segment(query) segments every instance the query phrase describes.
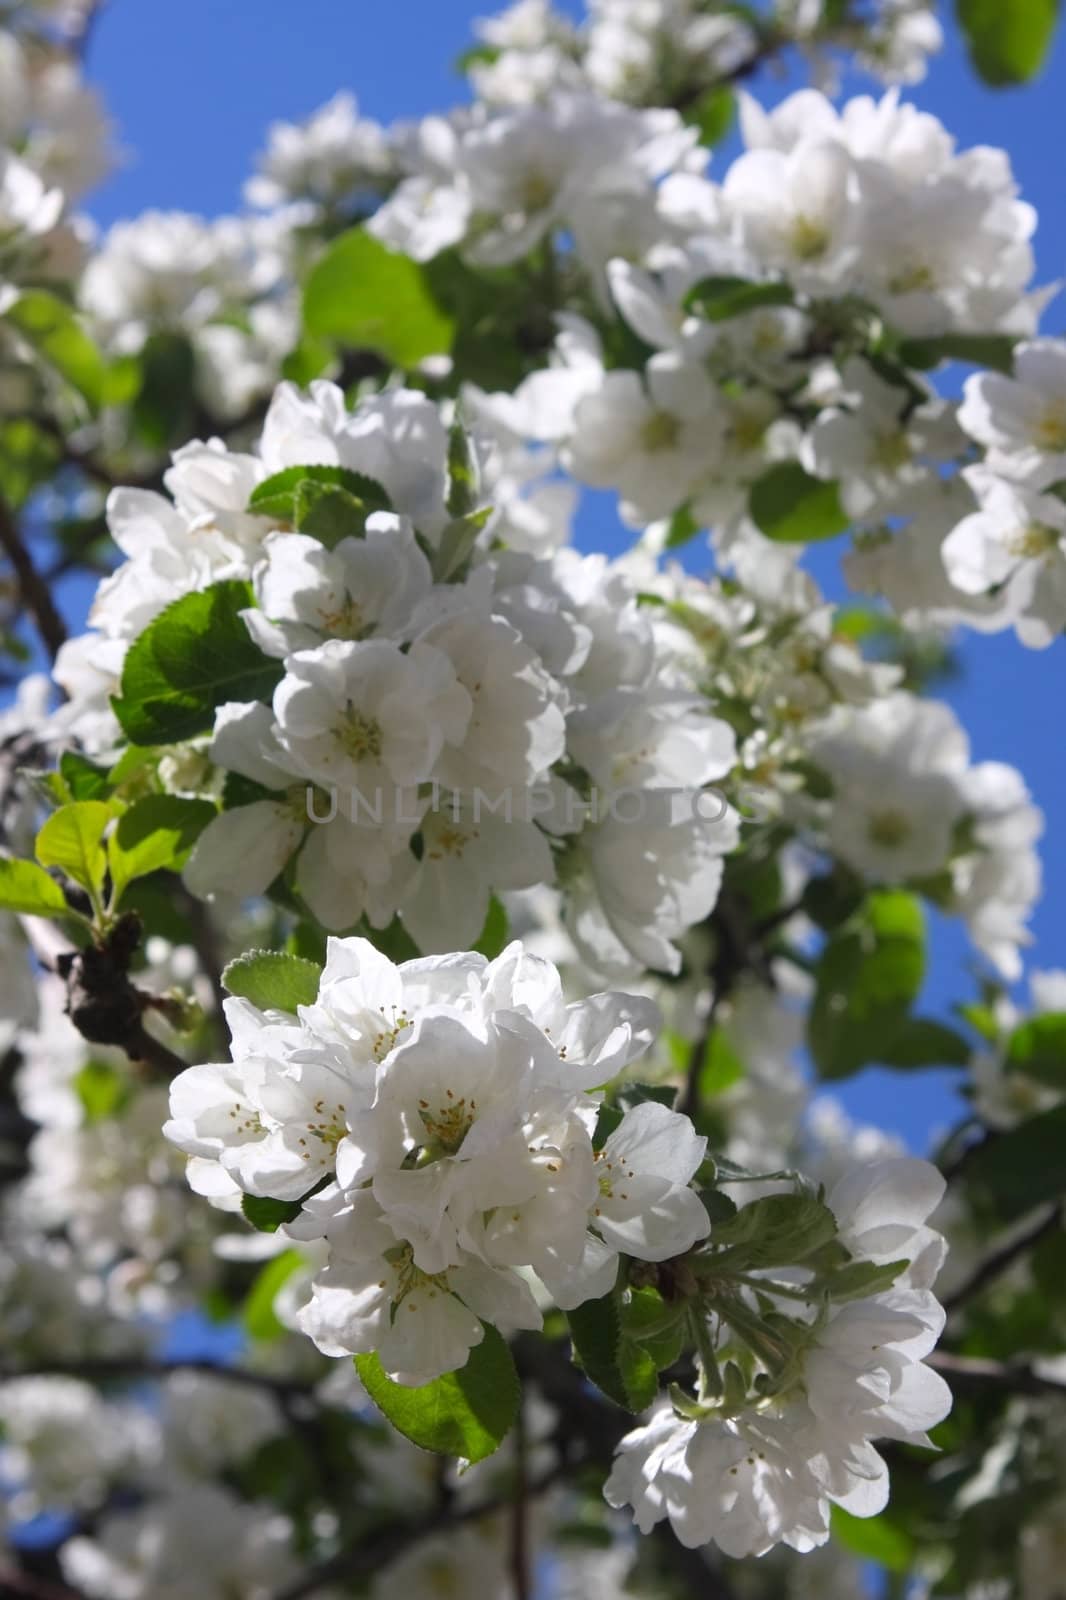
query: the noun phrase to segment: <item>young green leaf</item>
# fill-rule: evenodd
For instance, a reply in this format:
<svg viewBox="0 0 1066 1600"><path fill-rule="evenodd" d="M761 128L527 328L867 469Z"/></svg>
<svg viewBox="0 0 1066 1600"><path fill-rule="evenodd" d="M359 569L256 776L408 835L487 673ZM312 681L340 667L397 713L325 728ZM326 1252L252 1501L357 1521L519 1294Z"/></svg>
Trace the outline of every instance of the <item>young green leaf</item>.
<svg viewBox="0 0 1066 1600"><path fill-rule="evenodd" d="M107 870L107 850L102 837L113 816L112 807L100 801L83 801L62 806L47 819L36 837L35 853L42 867L56 866L71 879L96 896L102 888Z"/></svg>
<svg viewBox="0 0 1066 1600"><path fill-rule="evenodd" d="M201 832L217 813L214 805L206 800L159 794L147 796L136 802L121 816L108 842L108 858L112 881L113 901L117 903L125 887L135 879L165 868L180 870Z"/></svg>
<svg viewBox="0 0 1066 1600"><path fill-rule="evenodd" d="M904 366L927 371L947 361L957 361L998 371L1009 375L1013 369L1013 356L1017 339L1007 334L978 334L951 333L923 339L908 339L900 342L897 353Z"/></svg>
<svg viewBox="0 0 1066 1600"><path fill-rule="evenodd" d="M495 1328L485 1324L483 1341L473 1347L465 1367L419 1387L398 1384L387 1376L376 1353L355 1356L356 1369L371 1399L399 1432L424 1450L455 1456L474 1464L495 1452L515 1421L521 1398L520 1384L509 1347Z"/></svg>
<svg viewBox="0 0 1066 1600"><path fill-rule="evenodd" d="M94 411L102 402L105 379L105 365L100 352L78 319L72 307L45 289L23 290L2 315L2 319L19 334L40 360L57 373L79 393Z"/></svg>
<svg viewBox="0 0 1066 1600"><path fill-rule="evenodd" d="M881 891L870 895L861 908L828 939L817 966L815 994L808 1020L808 1043L817 1069L824 1079L844 1078L869 1063L886 1061L897 1036L902 1036L901 1053L907 1045L903 1031L909 1021L909 1011L922 985L925 963L925 931L921 904L914 896L900 891Z"/></svg>
<svg viewBox="0 0 1066 1600"><path fill-rule="evenodd" d="M957 17L975 67L986 83L997 87L1027 82L1039 72L1048 54L1058 15L1058 0L956 0Z"/></svg>
<svg viewBox="0 0 1066 1600"><path fill-rule="evenodd" d="M273 1233L280 1227L293 1220L299 1215L302 1208L302 1200L289 1201L243 1194L241 1201L241 1211L245 1218L257 1231Z"/></svg>
<svg viewBox="0 0 1066 1600"><path fill-rule="evenodd" d="M366 512L391 509L391 502L385 489L377 480L342 465L295 465L272 475L256 486L249 500L248 511L285 523L296 524L298 497L302 490L306 499L306 485L341 489L357 501Z"/></svg>
<svg viewBox="0 0 1066 1600"><path fill-rule="evenodd" d="M184 595L161 612L132 643L123 667L120 696L112 706L127 736L138 745L170 744L191 738L211 730L215 709L226 701L267 698L284 673L281 663L265 657L251 639L240 613L254 603L250 585L240 580L224 580L204 590Z"/></svg>
<svg viewBox="0 0 1066 1600"><path fill-rule="evenodd" d="M283 952L261 950L247 953L230 962L222 974L223 983L230 994L247 999L262 1010L275 1009L295 1014L298 1005L312 1005L317 997L322 968L317 963L299 956Z"/></svg>
<svg viewBox="0 0 1066 1600"><path fill-rule="evenodd" d="M417 263L386 248L360 226L342 234L330 244L310 273L304 290L304 328L311 337L336 340L350 347L375 352L397 367L413 368L428 356L450 352L455 326L433 298L425 273Z"/></svg>
<svg viewBox="0 0 1066 1600"><path fill-rule="evenodd" d="M242 1307L241 1320L248 1335L254 1340L265 1341L282 1337L286 1330L276 1316L274 1305L278 1292L304 1263L304 1257L296 1250L286 1250L265 1263L257 1275Z"/></svg>
<svg viewBox="0 0 1066 1600"><path fill-rule="evenodd" d="M68 909L61 887L42 867L31 862L12 859L0 859L0 909L18 914L47 916L64 915Z"/></svg>
<svg viewBox="0 0 1066 1600"><path fill-rule="evenodd" d="M787 305L792 305L795 296L790 285L782 281L755 281L733 276L709 276L698 281L686 294L684 300L684 309L695 311L711 322L724 321L757 309Z"/></svg>
<svg viewBox="0 0 1066 1600"><path fill-rule="evenodd" d="M1008 1041L1006 1065L1008 1070L1022 1073L1060 1090L1066 1088L1066 1012L1048 1012L1031 1018L1014 1030Z"/></svg>
<svg viewBox="0 0 1066 1600"><path fill-rule="evenodd" d="M305 479L296 488L293 521L299 531L317 539L331 549L344 538L364 536L367 511L366 504L340 485L326 485Z"/></svg>
<svg viewBox="0 0 1066 1600"><path fill-rule="evenodd" d="M812 477L797 462L782 462L770 467L752 486L749 498L750 513L757 526L769 538L778 542L809 543L832 538L847 530L851 520L842 506L836 484Z"/></svg>

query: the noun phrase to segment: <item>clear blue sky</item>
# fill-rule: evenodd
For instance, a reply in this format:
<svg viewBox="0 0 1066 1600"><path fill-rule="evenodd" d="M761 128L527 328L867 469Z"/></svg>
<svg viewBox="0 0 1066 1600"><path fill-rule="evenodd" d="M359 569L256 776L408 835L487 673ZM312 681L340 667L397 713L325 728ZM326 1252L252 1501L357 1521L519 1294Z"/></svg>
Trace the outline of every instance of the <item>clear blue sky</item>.
<svg viewBox="0 0 1066 1600"><path fill-rule="evenodd" d="M207 215L233 209L272 119L301 119L341 88L354 89L365 113L386 121L445 108L465 95L451 64L471 40L471 20L494 7L465 0L401 0L374 6L354 0L180 0L110 0L93 37L88 68L106 96L128 153L125 163L93 199L90 210L102 225L151 207L188 209ZM1047 889L1034 921L1036 965L1066 964L1062 908L1066 899L1066 819L1060 820L1064 792L1064 646L1042 653L1026 652L1007 636L963 643L964 676L946 692L972 736L975 759L1002 759L1021 767L1052 826L1043 848ZM909 93L918 104L938 114L962 144L991 143L1008 148L1024 192L1041 213L1038 252L1042 280L1066 277L1066 214L1060 149L1066 81L1066 51L1062 37L1041 81L1022 90L992 92L978 84L954 35L925 82ZM952 1111L946 1078L870 1072L846 1087L843 1097L850 1108L904 1134L919 1148ZM967 943L955 926L936 932L926 1010L969 996ZM580 530L586 547L620 547L618 527L598 496ZM1066 310L1053 305L1045 327L1059 333L1066 327ZM762 97L777 100L786 86L761 80L754 87Z"/></svg>

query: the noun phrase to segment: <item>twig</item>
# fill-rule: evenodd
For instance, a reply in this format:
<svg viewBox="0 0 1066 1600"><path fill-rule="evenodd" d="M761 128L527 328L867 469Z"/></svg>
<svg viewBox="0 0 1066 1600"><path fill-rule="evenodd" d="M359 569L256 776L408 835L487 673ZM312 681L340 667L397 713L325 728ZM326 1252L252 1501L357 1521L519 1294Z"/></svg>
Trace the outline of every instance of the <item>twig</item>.
<svg viewBox="0 0 1066 1600"><path fill-rule="evenodd" d="M64 1584L59 1585L37 1577L5 1564L0 1566L0 1600L14 1600L15 1596L22 1600L84 1600L82 1593Z"/></svg>
<svg viewBox="0 0 1066 1600"><path fill-rule="evenodd" d="M269 1391L280 1397L302 1399L326 1409L337 1409L317 1400L307 1383L243 1367L226 1366L203 1359L160 1360L115 1357L56 1362L35 1362L29 1367L6 1367L0 1370L0 1383L28 1377L66 1376L79 1378L90 1383L114 1381L161 1381L174 1374L184 1372L204 1373L242 1386Z"/></svg>
<svg viewBox="0 0 1066 1600"><path fill-rule="evenodd" d="M414 1525L409 1522L391 1524L365 1539L357 1546L341 1551L274 1595L273 1600L304 1600L326 1586L339 1582L351 1583L371 1576L417 1543L446 1528L450 1529L500 1512L507 1507L507 1498L498 1498L471 1506L442 1509ZM560 1462L529 1485L529 1495L534 1498L544 1492L560 1478L563 1469Z"/></svg>
<svg viewBox="0 0 1066 1600"><path fill-rule="evenodd" d="M963 1284L944 1300L944 1308L950 1314L957 1310L1001 1276L1017 1261L1045 1237L1058 1230L1062 1223L1061 1209L1056 1205L1040 1214L1038 1220L1025 1231L1015 1235L983 1261Z"/></svg>
<svg viewBox="0 0 1066 1600"><path fill-rule="evenodd" d="M67 628L54 603L48 587L37 570L31 555L24 543L12 511L6 500L0 495L0 544L15 574L22 603L31 615L41 638L53 660L67 637Z"/></svg>
<svg viewBox="0 0 1066 1600"><path fill-rule="evenodd" d="M510 1505L510 1536L509 1551L514 1600L530 1600L530 1584L531 1570L529 1544L528 1509L527 1445L524 1409L520 1401L513 1432L515 1464L515 1472Z"/></svg>
<svg viewBox="0 0 1066 1600"><path fill-rule="evenodd" d="M925 1357L927 1364L949 1379L953 1379L961 1385L996 1386L1011 1392L1026 1395L1055 1395L1066 1401L1066 1381L1044 1376L1027 1363L1003 1362L992 1359L958 1355L938 1349Z"/></svg>

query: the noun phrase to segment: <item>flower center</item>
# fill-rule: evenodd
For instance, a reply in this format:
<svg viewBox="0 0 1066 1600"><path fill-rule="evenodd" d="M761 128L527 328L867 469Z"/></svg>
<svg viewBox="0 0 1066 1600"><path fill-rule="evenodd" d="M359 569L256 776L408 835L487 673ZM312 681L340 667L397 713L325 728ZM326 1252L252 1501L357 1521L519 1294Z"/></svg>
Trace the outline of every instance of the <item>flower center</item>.
<svg viewBox="0 0 1066 1600"><path fill-rule="evenodd" d="M902 269L889 280L889 289L891 293L900 295L934 289L936 285L934 274L927 263L915 263Z"/></svg>
<svg viewBox="0 0 1066 1600"><path fill-rule="evenodd" d="M323 631L337 638L354 641L360 639L366 630L367 624L362 610L356 601L348 596L343 604L334 610L319 608L318 614L321 620Z"/></svg>
<svg viewBox="0 0 1066 1600"><path fill-rule="evenodd" d="M825 254L829 244L830 236L826 225L802 215L795 219L790 230L789 243L793 255L801 261L809 261L817 259Z"/></svg>
<svg viewBox="0 0 1066 1600"><path fill-rule="evenodd" d="M656 453L676 448L680 440L681 428L679 420L668 412L656 411L646 420L640 431L640 438L644 449L650 453Z"/></svg>
<svg viewBox="0 0 1066 1600"><path fill-rule="evenodd" d="M903 844L911 832L910 822L906 814L897 810L888 810L872 814L868 823L868 835L872 842L881 847L891 849L897 848Z"/></svg>
<svg viewBox="0 0 1066 1600"><path fill-rule="evenodd" d="M323 1099L319 1099L314 1102L313 1111L317 1120L309 1120L306 1124L307 1134L330 1151L334 1151L347 1132L345 1108L340 1104L328 1109ZM312 1159L310 1149L302 1149L302 1156L305 1161ZM308 1139L301 1136L299 1140L301 1147L308 1146Z"/></svg>
<svg viewBox="0 0 1066 1600"><path fill-rule="evenodd" d="M355 761L380 759L383 745L383 731L380 724L375 718L368 716L353 705L349 704L338 732L339 740L347 754Z"/></svg>
<svg viewBox="0 0 1066 1600"><path fill-rule="evenodd" d="M1008 547L1013 556L1028 559L1037 559L1047 555L1059 547L1060 534L1055 530L1045 525L1032 524L1016 532L1010 539Z"/></svg>
<svg viewBox="0 0 1066 1600"><path fill-rule="evenodd" d="M907 465L912 457L911 447L906 434L901 430L878 435L875 442L873 455L876 464L885 470L896 471Z"/></svg>
<svg viewBox="0 0 1066 1600"><path fill-rule="evenodd" d="M1049 407L1040 419L1035 430L1035 442L1044 450L1055 453L1066 451L1066 402Z"/></svg>
<svg viewBox="0 0 1066 1600"><path fill-rule="evenodd" d="M443 1102L435 1107L428 1101L420 1099L418 1103L419 1115L427 1136L427 1143L433 1150L446 1155L453 1155L459 1150L477 1115L476 1101L472 1098L468 1101L465 1096L457 1097L451 1089L445 1089Z"/></svg>

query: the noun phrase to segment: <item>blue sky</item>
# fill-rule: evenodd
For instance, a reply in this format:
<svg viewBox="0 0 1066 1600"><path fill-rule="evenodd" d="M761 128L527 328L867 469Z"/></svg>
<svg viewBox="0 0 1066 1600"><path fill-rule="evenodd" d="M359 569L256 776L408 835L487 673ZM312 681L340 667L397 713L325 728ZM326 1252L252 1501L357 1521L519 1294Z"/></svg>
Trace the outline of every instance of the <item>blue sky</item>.
<svg viewBox="0 0 1066 1600"><path fill-rule="evenodd" d="M102 225L151 207L186 209L209 215L234 208L271 120L303 118L340 88L355 90L364 113L387 121L445 108L465 95L452 63L471 40L471 21L493 7L464 0L402 0L383 6L320 0L185 0L176 8L137 0L110 0L93 37L87 70L105 94L127 152L123 165L92 199L89 210ZM971 735L975 759L1001 759L1020 766L1053 825L1044 845L1046 891L1033 923L1035 966L1066 964L1060 908L1066 896L1066 829L1056 826L1064 772L1062 647L1041 654L1022 650L1011 636L963 641L963 675L945 691ZM918 104L938 114L962 144L993 143L1009 149L1023 191L1042 216L1037 245L1041 280L1066 277L1066 211L1057 138L1066 83L1066 50L1062 37L1041 80L1025 89L992 92L977 82L954 35L925 82L908 93ZM900 1132L918 1147L951 1115L950 1076L941 1074L900 1077L871 1071L844 1088L848 1108ZM936 930L925 1010L970 996L967 941L953 925ZM580 526L582 545L619 547L620 530L600 496ZM762 99L778 100L789 84L762 79L753 86ZM1066 312L1053 305L1045 323L1049 332L1063 332Z"/></svg>

